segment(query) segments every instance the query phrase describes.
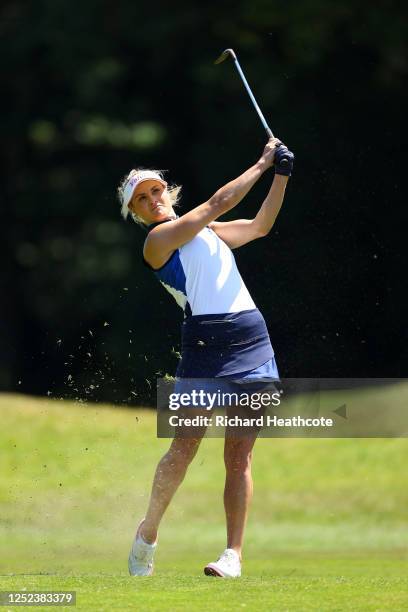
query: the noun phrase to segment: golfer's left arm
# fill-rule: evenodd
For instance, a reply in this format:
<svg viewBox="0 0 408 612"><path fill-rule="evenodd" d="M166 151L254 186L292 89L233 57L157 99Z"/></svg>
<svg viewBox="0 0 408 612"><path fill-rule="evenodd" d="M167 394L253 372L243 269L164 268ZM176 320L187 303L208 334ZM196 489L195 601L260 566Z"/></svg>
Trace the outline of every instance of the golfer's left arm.
<svg viewBox="0 0 408 612"><path fill-rule="evenodd" d="M214 221L208 226L232 249L237 248L255 239L267 236L274 224L282 205L284 197L287 182L289 177L279 175L275 175L271 188L259 211L254 219L239 219L227 222L222 222Z"/></svg>
<svg viewBox="0 0 408 612"><path fill-rule="evenodd" d="M267 236L273 226L281 208L283 201L286 187L293 165L293 155L289 152L291 156L288 167L287 161L280 165L279 160L287 150L285 146L286 151L276 151L275 170L275 175L269 192L255 218L251 219L240 219L227 222L222 222L214 221L208 226L232 249L237 248L255 239ZM281 175L279 172L285 172Z"/></svg>

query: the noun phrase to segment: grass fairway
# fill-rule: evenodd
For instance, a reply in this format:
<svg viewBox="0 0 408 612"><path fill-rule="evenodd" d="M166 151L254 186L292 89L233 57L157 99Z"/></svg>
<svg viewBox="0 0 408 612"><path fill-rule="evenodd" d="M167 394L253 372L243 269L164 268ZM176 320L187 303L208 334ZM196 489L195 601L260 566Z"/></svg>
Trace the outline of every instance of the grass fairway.
<svg viewBox="0 0 408 612"><path fill-rule="evenodd" d="M5 590L76 590L78 610L328 610L406 610L408 606L408 512L407 439L259 439L254 450L255 493L248 525L242 578L231 582L202 576L202 567L221 552L225 544L222 492L223 485L222 440L206 438L163 522L156 559L156 575L151 578L130 578L127 573L127 555L135 527L145 510L155 466L170 441L155 439L155 413L97 405L84 405L7 394L0 397L1 424L0 443L2 477L0 483L0 589ZM386 388L390 402L403 393L408 400L408 387Z"/></svg>

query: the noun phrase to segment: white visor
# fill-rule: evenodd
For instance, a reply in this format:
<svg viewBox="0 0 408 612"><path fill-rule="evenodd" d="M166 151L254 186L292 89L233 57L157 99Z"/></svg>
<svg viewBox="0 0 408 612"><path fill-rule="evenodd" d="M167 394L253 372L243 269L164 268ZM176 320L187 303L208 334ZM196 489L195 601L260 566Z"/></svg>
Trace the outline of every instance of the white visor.
<svg viewBox="0 0 408 612"><path fill-rule="evenodd" d="M131 172L122 193L122 211L126 210L132 198L134 192L138 185L143 182L149 180L155 180L162 184L164 188L168 184L155 172L148 170L145 171Z"/></svg>

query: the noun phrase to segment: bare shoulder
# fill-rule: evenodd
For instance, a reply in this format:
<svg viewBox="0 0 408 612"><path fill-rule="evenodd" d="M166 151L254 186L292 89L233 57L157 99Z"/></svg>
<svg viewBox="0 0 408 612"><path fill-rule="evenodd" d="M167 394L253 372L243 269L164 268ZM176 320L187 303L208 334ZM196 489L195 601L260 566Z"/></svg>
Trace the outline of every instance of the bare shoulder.
<svg viewBox="0 0 408 612"><path fill-rule="evenodd" d="M143 248L143 257L145 260L152 268L157 269L161 268L170 258L176 249L166 249L166 243L157 238L157 228L154 228L146 238Z"/></svg>
<svg viewBox="0 0 408 612"><path fill-rule="evenodd" d="M162 265L166 262L174 251L190 241L208 224L208 213L209 203L204 203L180 217L170 220L155 227L150 231L146 239L144 247L144 256L147 262L155 267Z"/></svg>

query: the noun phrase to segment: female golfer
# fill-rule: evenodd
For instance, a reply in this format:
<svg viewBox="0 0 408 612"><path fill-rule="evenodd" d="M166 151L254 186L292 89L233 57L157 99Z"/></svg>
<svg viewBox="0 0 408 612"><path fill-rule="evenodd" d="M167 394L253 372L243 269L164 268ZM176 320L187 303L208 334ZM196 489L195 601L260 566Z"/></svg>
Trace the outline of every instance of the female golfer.
<svg viewBox="0 0 408 612"><path fill-rule="evenodd" d="M231 250L269 234L281 207L288 178L292 171L294 156L278 139L271 137L257 163L220 189L206 201L179 217L174 210L179 188L169 188L160 172L149 170L132 170L118 189L124 218L130 213L134 220L146 228L147 234L143 250L143 260L185 311L182 326L182 357L176 374L182 379L200 378L277 380L278 373L265 321L250 295L239 273ZM250 435L225 438L224 458L226 471L224 496L227 530L227 547L216 562L210 563L203 569L206 575L224 577L239 577L241 573L241 555L244 531L252 490L251 464L252 450L258 431ZM138 526L129 556L129 573L135 576L151 576L159 525L165 511L185 475L188 466L196 453L202 437L176 437L157 466L148 508L145 516ZM276 171L268 194L254 218L220 222L216 220L239 204L264 172L273 166Z"/></svg>

